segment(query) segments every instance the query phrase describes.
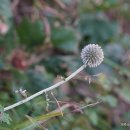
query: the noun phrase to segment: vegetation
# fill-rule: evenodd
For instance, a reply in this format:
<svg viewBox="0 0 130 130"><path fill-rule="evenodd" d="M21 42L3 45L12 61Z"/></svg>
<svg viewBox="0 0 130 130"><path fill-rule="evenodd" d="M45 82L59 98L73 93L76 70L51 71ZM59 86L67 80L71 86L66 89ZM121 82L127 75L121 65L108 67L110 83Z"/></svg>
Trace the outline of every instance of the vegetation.
<svg viewBox="0 0 130 130"><path fill-rule="evenodd" d="M130 15L129 11L130 5L130 0L0 0L0 130L72 130L128 130L130 126L130 66L130 28L129 24L130 20ZM71 80L60 87L44 93L34 99L5 112L6 107L11 105L24 99L63 80L83 65L82 60L80 55L82 48L90 43L100 45L104 52L104 60L102 64L95 68L86 67L84 70Z"/></svg>

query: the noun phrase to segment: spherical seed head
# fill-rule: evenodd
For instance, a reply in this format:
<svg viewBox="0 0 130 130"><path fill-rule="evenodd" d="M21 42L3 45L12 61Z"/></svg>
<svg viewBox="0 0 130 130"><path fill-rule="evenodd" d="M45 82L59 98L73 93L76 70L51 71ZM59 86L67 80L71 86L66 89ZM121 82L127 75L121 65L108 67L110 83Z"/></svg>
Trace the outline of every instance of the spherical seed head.
<svg viewBox="0 0 130 130"><path fill-rule="evenodd" d="M81 56L82 59L84 64L90 67L96 67L101 64L104 58L104 54L102 49L99 45L95 44L91 44L87 45L82 49Z"/></svg>

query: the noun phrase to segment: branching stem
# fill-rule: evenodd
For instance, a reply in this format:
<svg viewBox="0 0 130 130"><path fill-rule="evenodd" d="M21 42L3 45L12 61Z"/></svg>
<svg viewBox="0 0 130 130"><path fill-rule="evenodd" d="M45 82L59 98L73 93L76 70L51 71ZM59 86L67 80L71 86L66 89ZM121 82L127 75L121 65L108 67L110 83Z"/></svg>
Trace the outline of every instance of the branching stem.
<svg viewBox="0 0 130 130"><path fill-rule="evenodd" d="M12 109L25 103L33 99L38 96L43 94L44 93L52 90L58 87L67 82L74 77L83 70L86 66L87 65L82 65L81 67L74 72L69 76L63 80L53 85L48 88L42 90L28 97L27 98L20 101L9 106L4 108L4 111L7 111Z"/></svg>

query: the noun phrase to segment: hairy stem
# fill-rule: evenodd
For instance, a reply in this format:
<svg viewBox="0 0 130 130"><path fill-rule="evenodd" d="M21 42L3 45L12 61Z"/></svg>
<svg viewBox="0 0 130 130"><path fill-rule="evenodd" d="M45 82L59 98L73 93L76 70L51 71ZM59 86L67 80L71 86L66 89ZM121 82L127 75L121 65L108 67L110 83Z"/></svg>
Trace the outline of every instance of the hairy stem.
<svg viewBox="0 0 130 130"><path fill-rule="evenodd" d="M28 97L27 98L20 101L9 106L4 108L4 111L7 111L12 109L29 101L40 95L42 95L42 94L52 90L67 82L74 77L83 70L86 66L87 65L82 65L81 67L74 72L69 76L63 80L53 85L48 88L42 90Z"/></svg>

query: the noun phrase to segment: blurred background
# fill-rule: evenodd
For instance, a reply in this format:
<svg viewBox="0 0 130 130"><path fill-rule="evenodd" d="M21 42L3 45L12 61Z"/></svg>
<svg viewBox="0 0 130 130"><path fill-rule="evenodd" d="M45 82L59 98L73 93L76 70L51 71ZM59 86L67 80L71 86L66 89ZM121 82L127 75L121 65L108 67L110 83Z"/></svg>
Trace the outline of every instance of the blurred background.
<svg viewBox="0 0 130 130"><path fill-rule="evenodd" d="M4 116L0 114L0 120L4 122L0 124L0 130L64 130L126 130L130 129L130 24L130 1L128 0L0 0L0 105L6 107L31 95L56 83L80 67L82 63L80 56L81 49L86 45L90 43L96 43L103 47L105 58L103 62L98 68L87 68L72 80L51 92L46 93L38 97L27 103L8 111ZM8 124L11 117L12 121ZM100 103L95 104L98 100ZM89 106L87 107L88 104L94 104ZM61 115L63 111L64 116Z"/></svg>

